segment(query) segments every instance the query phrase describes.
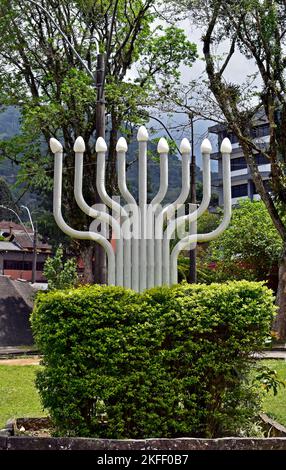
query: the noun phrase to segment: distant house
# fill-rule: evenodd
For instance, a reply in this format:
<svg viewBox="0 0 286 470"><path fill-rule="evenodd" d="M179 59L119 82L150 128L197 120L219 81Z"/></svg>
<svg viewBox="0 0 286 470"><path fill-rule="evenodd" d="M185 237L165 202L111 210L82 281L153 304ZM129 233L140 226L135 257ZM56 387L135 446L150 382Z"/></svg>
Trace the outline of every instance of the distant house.
<svg viewBox="0 0 286 470"><path fill-rule="evenodd" d="M35 292L28 282L14 281L8 277L0 275L0 347L12 346L29 345L33 345L33 339L29 319L33 306L33 299Z"/></svg>
<svg viewBox="0 0 286 470"><path fill-rule="evenodd" d="M33 234L31 229L27 228L28 235L22 225L9 221L0 221L0 235L5 238L5 242L0 240L0 274L5 275L9 275L13 280L22 279L28 281L32 280L33 241ZM49 244L45 243L38 237L37 246L37 263L36 282L42 282L45 280L43 274L44 262L51 253L51 247Z"/></svg>

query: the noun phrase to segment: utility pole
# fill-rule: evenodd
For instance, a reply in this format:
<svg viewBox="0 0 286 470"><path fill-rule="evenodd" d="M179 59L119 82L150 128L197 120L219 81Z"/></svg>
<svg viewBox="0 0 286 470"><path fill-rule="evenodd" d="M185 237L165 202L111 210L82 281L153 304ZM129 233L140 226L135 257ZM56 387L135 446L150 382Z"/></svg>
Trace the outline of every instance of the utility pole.
<svg viewBox="0 0 286 470"><path fill-rule="evenodd" d="M105 102L104 89L105 71L106 53L100 53L97 55L96 78L97 97L96 108L96 138L101 137L105 138Z"/></svg>
<svg viewBox="0 0 286 470"><path fill-rule="evenodd" d="M191 182L190 197L190 204L196 204L196 157L194 153L194 116L191 112L189 115L191 126L191 155L190 178ZM189 276L188 283L196 283L197 281L196 257L197 251L196 246L195 248L190 250L189 257Z"/></svg>
<svg viewBox="0 0 286 470"><path fill-rule="evenodd" d="M96 138L101 137L105 138L105 101L104 90L105 72L106 54L100 52L97 56L96 79L97 96L96 107ZM106 257L104 249L99 244L95 244L94 251L95 260L94 265L94 277L95 283L102 284L106 284L107 276ZM95 204L99 204L102 202L96 190Z"/></svg>
<svg viewBox="0 0 286 470"><path fill-rule="evenodd" d="M31 227L33 232L33 249L32 268L32 278L31 282L34 283L36 282L37 261L37 226L34 225L31 215L31 213L28 207L24 205L21 205L21 207L25 209L27 211L30 222Z"/></svg>

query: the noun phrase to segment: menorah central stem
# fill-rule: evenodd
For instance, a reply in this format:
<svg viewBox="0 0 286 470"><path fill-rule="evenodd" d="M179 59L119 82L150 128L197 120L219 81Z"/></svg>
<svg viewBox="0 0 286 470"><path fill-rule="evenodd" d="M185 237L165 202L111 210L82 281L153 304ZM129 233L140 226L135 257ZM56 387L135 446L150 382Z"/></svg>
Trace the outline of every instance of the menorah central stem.
<svg viewBox="0 0 286 470"><path fill-rule="evenodd" d="M116 146L118 166L117 165L118 179L118 184L119 190L121 194L129 206L127 211L130 211L132 215L131 220L129 225L131 240L131 286L134 290L139 291L139 239L138 228L139 213L137 204L135 199L129 191L127 187L126 178L126 160L127 144L124 138L120 138Z"/></svg>
<svg viewBox="0 0 286 470"><path fill-rule="evenodd" d="M160 280L160 274L162 270L162 256L157 256L162 250L162 243L161 234L159 239L156 238L155 229L155 221L159 211L160 211L160 206L168 190L168 158L169 146L165 139L160 139L157 150L160 155L160 184L158 192L151 202L148 212L148 257L149 273L147 283L147 287L153 287L154 285L158 285L158 277Z"/></svg>
<svg viewBox="0 0 286 470"><path fill-rule="evenodd" d="M139 268L140 272L139 287L141 293L147 286L147 232L146 228L147 220L147 156L147 143L146 136L148 139L148 134L147 136L142 133L142 136L139 136L139 169L138 173L139 185L139 190L138 194L139 202L140 224L140 242L139 246L140 254L140 261Z"/></svg>

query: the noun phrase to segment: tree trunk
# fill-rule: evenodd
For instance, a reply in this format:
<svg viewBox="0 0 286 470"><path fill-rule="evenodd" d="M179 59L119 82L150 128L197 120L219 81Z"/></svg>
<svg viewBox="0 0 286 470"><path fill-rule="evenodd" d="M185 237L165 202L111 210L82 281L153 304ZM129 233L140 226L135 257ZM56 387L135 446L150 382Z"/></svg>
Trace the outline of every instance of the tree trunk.
<svg viewBox="0 0 286 470"><path fill-rule="evenodd" d="M80 255L84 266L83 276L82 283L85 284L94 284L93 260L94 250L94 246L90 245L90 246L81 247L80 251Z"/></svg>
<svg viewBox="0 0 286 470"><path fill-rule="evenodd" d="M286 247L284 247L283 257L280 263L279 267L279 271L278 288L277 293L276 302L279 308L278 312L274 320L273 326L273 330L277 333L279 340L286 340Z"/></svg>
<svg viewBox="0 0 286 470"><path fill-rule="evenodd" d="M194 153L194 118L193 114L190 114L191 128L191 139L192 153L191 157L190 176L191 185L190 194L190 200L191 204L196 204L196 157ZM190 251L189 256L189 270L188 283L197 283L197 249L196 247ZM194 206L191 210L195 210Z"/></svg>

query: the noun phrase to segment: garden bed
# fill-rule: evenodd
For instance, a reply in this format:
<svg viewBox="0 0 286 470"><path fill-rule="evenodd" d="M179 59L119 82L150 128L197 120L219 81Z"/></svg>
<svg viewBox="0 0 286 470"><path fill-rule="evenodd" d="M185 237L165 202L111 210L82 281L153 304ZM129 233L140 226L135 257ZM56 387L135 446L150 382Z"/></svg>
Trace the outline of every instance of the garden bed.
<svg viewBox="0 0 286 470"><path fill-rule="evenodd" d="M180 438L176 439L154 439L122 440L81 438L63 438L41 437L29 437L25 436L19 437L0 437L0 450L13 450L17 451L21 450L60 450L64 451L69 450L89 450L100 451L123 450L140 450L148 451L152 450L187 451L229 450L286 450L286 438L238 438L236 437L213 439Z"/></svg>
<svg viewBox="0 0 286 470"><path fill-rule="evenodd" d="M269 417L265 414L261 414L260 419L261 425L265 433L266 438L247 438L231 437L215 439L180 438L174 439L133 439L120 440L116 439L76 438L58 438L52 437L53 429L51 421L49 417L35 418L20 418L7 421L6 427L2 432L5 442L1 437L0 450L6 445L8 449L18 449L23 448L32 449L39 444L39 449L55 449L62 448L65 450L74 449L81 450L92 449L96 450L137 449L167 449L172 450L176 449L193 450L213 450L220 449L224 450L237 449L277 449L286 450L286 428ZM276 443L275 438L279 438ZM20 442L17 438L21 438Z"/></svg>

